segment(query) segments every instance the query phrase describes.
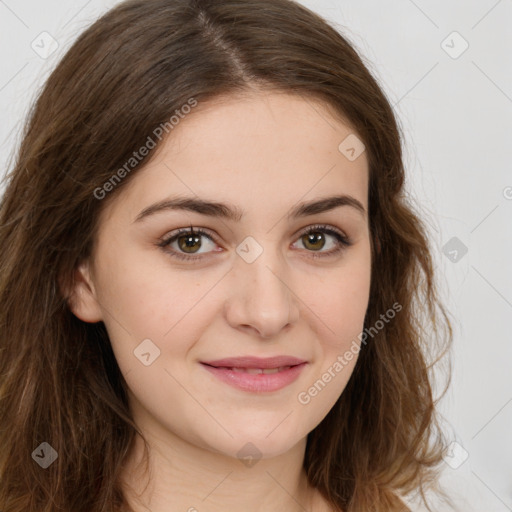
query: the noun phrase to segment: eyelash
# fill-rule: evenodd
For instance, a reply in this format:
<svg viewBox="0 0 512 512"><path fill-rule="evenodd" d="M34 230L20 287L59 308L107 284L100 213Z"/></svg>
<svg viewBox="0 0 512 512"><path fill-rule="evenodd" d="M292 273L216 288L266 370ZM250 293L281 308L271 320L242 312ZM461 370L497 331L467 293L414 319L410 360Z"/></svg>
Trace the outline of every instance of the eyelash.
<svg viewBox="0 0 512 512"><path fill-rule="evenodd" d="M352 245L351 240L336 229L327 225L314 225L309 227L299 234L299 238L314 233L324 233L332 236L337 240L338 246L334 249L327 252L315 253L315 251L306 251L312 253L310 257L317 258L329 257L335 255ZM201 228L191 228L181 228L169 236L161 239L157 245L164 249L183 235L200 235L209 238L212 242L216 243L215 239L208 232ZM172 250L173 251L165 250L171 257L188 261L194 261L202 259L207 255L188 255Z"/></svg>

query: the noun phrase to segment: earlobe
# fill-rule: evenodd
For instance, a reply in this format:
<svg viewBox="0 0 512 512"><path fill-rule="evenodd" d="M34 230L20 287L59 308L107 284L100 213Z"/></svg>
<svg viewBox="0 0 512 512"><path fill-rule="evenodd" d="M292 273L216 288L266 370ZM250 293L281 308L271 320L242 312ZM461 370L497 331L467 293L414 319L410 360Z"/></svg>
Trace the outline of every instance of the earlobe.
<svg viewBox="0 0 512 512"><path fill-rule="evenodd" d="M87 261L80 264L74 272L72 288L68 296L67 302L70 309L76 317L85 322L91 323L95 323L103 320L102 312L96 297L96 292L89 267L89 262Z"/></svg>

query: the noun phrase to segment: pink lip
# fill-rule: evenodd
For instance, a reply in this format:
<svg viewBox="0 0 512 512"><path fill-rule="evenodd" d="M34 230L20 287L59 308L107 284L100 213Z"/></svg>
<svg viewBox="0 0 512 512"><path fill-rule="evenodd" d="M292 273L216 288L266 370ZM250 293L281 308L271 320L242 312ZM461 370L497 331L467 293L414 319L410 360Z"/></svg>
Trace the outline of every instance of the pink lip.
<svg viewBox="0 0 512 512"><path fill-rule="evenodd" d="M296 380L307 363L305 360L289 356L279 356L268 358L260 358L249 356L244 357L228 358L213 361L201 362L202 366L211 373L224 382L232 386L245 391L256 392L267 392L276 391L283 388ZM234 368L241 369L273 369L283 367L287 367L275 373L265 374L257 374L234 370Z"/></svg>
<svg viewBox="0 0 512 512"><path fill-rule="evenodd" d="M241 356L243 357L226 358L208 361L202 361L202 363L210 366L219 367L242 368L260 368L264 369L273 368L278 368L284 366L292 366L301 364L307 362L306 360L297 358L292 356L277 356L266 358L262 358L250 356Z"/></svg>

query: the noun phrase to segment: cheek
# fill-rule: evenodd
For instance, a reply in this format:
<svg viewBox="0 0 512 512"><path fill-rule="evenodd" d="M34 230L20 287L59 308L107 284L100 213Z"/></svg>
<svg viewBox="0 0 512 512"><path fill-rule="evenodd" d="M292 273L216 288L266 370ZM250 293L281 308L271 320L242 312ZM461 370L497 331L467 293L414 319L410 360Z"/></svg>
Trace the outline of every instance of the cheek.
<svg viewBox="0 0 512 512"><path fill-rule="evenodd" d="M370 271L363 266L358 270L344 274L340 273L339 280L332 281L322 287L323 292L310 295L310 318L317 318L310 323L316 326L317 343L315 354L316 363L305 385L296 396L299 409L309 413L306 420L309 429L314 428L317 424L330 410L343 392L351 376L357 361L361 345L359 338L364 326L364 319L368 305L370 281Z"/></svg>
<svg viewBox="0 0 512 512"><path fill-rule="evenodd" d="M208 302L208 292L223 275L211 272L200 275L195 273L193 279L188 271L171 271L166 265L149 265L135 259L113 260L103 268L110 269L99 276L102 282L108 284L101 287L98 298L104 314L105 322L114 352L121 368L128 370L138 363L134 356L134 351L144 340L149 339L154 343L162 355L169 354L171 361L173 355L184 354L200 336L201 332L211 319L214 305Z"/></svg>
<svg viewBox="0 0 512 512"><path fill-rule="evenodd" d="M310 287L306 302L310 309L312 314L316 315L318 319L316 323L318 329L317 333L320 340L326 349L330 348L335 351L342 348L360 333L363 327L364 319L368 305L370 285L370 263L360 261L357 265L353 265L342 268L339 272L333 272L323 280L315 280L316 285Z"/></svg>

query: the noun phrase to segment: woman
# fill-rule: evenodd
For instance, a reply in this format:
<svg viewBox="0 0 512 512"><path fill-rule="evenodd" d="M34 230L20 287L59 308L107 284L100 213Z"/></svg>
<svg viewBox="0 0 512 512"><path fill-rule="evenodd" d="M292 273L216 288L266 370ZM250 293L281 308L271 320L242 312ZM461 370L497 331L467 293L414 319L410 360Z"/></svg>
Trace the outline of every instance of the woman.
<svg viewBox="0 0 512 512"><path fill-rule="evenodd" d="M430 249L422 223L406 200L399 130L389 103L351 45L321 18L292 1L131 0L118 5L84 31L49 78L34 107L2 201L0 213L1 272L0 277L1 372L1 420L0 509L4 511L257 511L401 511L409 494L423 493L433 484L444 446L436 415L429 367L451 341L451 325L435 289Z"/></svg>

